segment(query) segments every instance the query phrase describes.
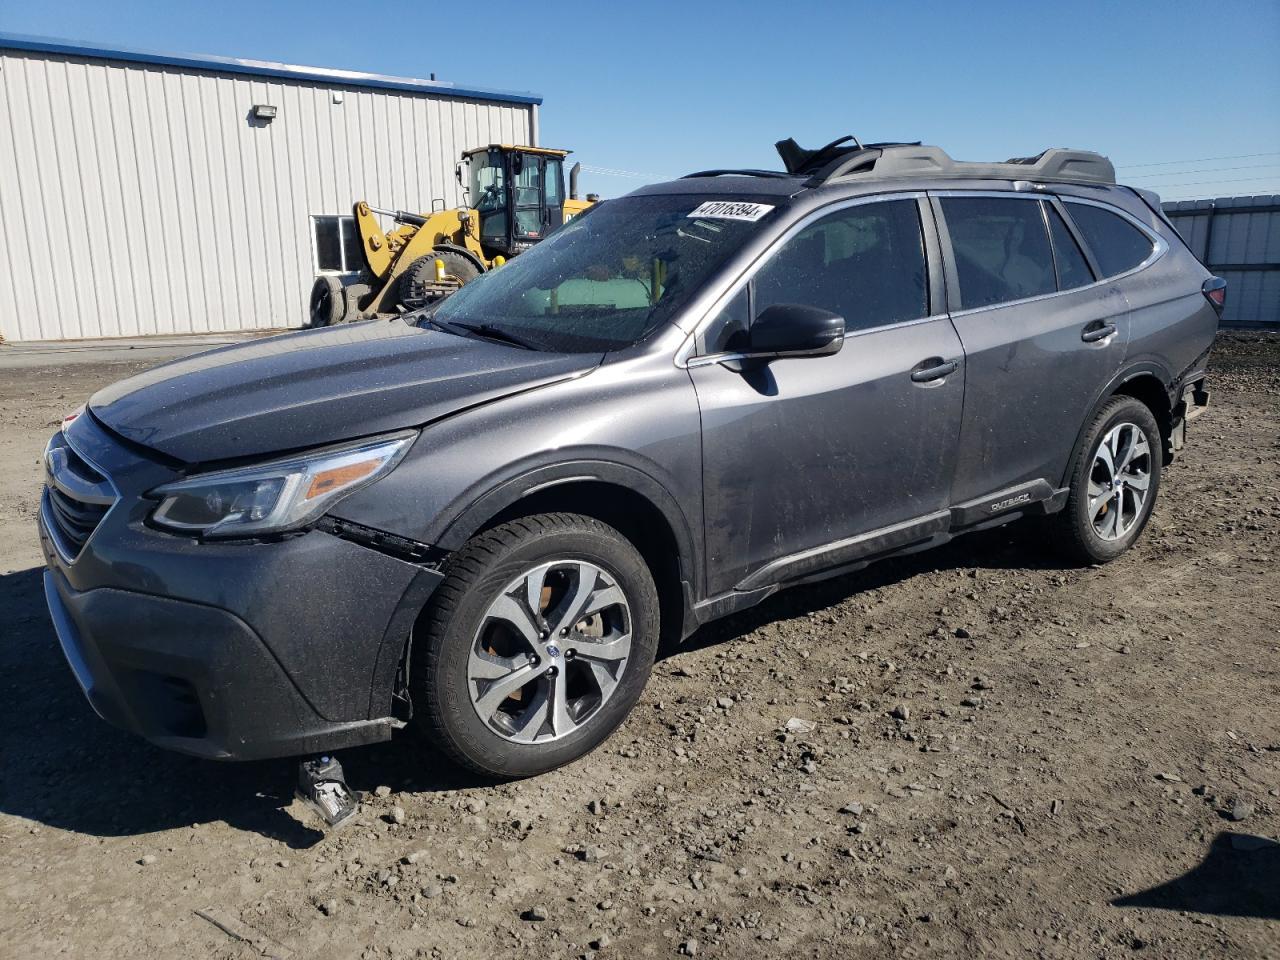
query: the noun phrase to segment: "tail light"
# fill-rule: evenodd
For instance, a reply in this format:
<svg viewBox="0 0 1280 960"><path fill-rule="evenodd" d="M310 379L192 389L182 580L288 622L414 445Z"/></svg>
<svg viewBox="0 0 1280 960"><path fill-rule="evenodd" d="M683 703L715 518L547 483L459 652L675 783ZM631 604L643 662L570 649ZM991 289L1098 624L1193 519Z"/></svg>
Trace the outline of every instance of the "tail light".
<svg viewBox="0 0 1280 960"><path fill-rule="evenodd" d="M1218 276L1211 276L1205 280L1202 286L1202 292L1221 318L1225 304L1227 282Z"/></svg>

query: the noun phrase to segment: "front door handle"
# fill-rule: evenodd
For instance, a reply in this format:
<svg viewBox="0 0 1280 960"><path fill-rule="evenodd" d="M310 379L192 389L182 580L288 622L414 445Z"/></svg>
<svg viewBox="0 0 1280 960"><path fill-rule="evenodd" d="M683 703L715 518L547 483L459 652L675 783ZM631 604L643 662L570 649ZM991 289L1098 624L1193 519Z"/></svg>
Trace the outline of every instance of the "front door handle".
<svg viewBox="0 0 1280 960"><path fill-rule="evenodd" d="M1095 324L1091 324L1084 329L1081 334L1081 340L1087 343L1091 343L1103 340L1113 335L1117 332L1117 328L1114 324L1105 322Z"/></svg>
<svg viewBox="0 0 1280 960"><path fill-rule="evenodd" d="M926 383L938 380L949 375L958 369L959 361L954 359L947 361L935 357L922 361L911 373L911 380L916 383Z"/></svg>

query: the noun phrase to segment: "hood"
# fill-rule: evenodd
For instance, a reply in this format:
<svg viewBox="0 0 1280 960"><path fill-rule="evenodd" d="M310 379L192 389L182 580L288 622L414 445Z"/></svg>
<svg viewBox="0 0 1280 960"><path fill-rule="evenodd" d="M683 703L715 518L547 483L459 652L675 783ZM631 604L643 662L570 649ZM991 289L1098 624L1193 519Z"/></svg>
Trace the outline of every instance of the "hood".
<svg viewBox="0 0 1280 960"><path fill-rule="evenodd" d="M523 390L585 373L599 364L602 355L537 352L414 326L397 318L300 332L225 347L157 367L96 392L87 404L94 416L120 436L189 464L256 456L306 448L425 424L454 412Z"/></svg>

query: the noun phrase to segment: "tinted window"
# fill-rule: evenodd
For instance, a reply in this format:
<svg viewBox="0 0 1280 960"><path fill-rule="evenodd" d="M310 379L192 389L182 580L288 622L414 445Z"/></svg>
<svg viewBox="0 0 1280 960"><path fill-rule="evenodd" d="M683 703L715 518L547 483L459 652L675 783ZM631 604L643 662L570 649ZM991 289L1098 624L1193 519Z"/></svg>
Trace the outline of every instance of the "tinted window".
<svg viewBox="0 0 1280 960"><path fill-rule="evenodd" d="M955 258L962 308L974 308L1054 292L1056 285L1052 255L1039 204L1031 200L978 197L948 197L941 200Z"/></svg>
<svg viewBox="0 0 1280 960"><path fill-rule="evenodd" d="M896 200L859 205L824 217L791 238L755 275L753 308L756 315L771 305L782 303L802 304L827 309L845 318L846 330L853 331L923 317L928 314L927 273L916 200Z"/></svg>
<svg viewBox="0 0 1280 960"><path fill-rule="evenodd" d="M1149 256L1153 247L1151 240L1142 232L1120 216L1095 206L1070 202L1068 209L1104 276L1113 276L1134 268Z"/></svg>
<svg viewBox="0 0 1280 960"><path fill-rule="evenodd" d="M1066 290L1087 285L1095 280L1083 254L1059 213L1052 205L1046 204L1045 208L1049 223L1049 227L1058 279L1058 290Z"/></svg>

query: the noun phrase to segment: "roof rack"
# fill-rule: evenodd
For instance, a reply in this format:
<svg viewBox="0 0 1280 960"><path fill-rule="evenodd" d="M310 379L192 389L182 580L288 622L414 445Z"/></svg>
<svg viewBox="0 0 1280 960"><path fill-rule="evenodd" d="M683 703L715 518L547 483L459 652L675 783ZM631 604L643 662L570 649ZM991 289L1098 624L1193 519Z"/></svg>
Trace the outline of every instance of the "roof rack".
<svg viewBox="0 0 1280 960"><path fill-rule="evenodd" d="M1114 166L1107 158L1095 152L1053 148L1032 157L1010 159L1002 163L956 161L938 147L914 143L891 142L864 144L847 135L815 150L801 148L794 139L781 140L775 145L787 171L715 169L689 174L688 178L733 175L775 178L806 177L805 187L814 187L840 180L855 178L930 177L984 179L1043 180L1115 184Z"/></svg>
<svg viewBox="0 0 1280 960"><path fill-rule="evenodd" d="M848 137L815 151L803 151L793 140L781 141L776 145L780 155L789 166L799 158L796 173L810 174L808 185L814 186L858 175L868 175L876 178L934 176L950 178L1044 180L1115 183L1115 172L1111 161L1097 153L1059 148L1048 149L1033 157L1011 159L1002 163L955 161L940 148L919 143L882 143L862 145L854 138ZM855 146L843 146L850 139Z"/></svg>

